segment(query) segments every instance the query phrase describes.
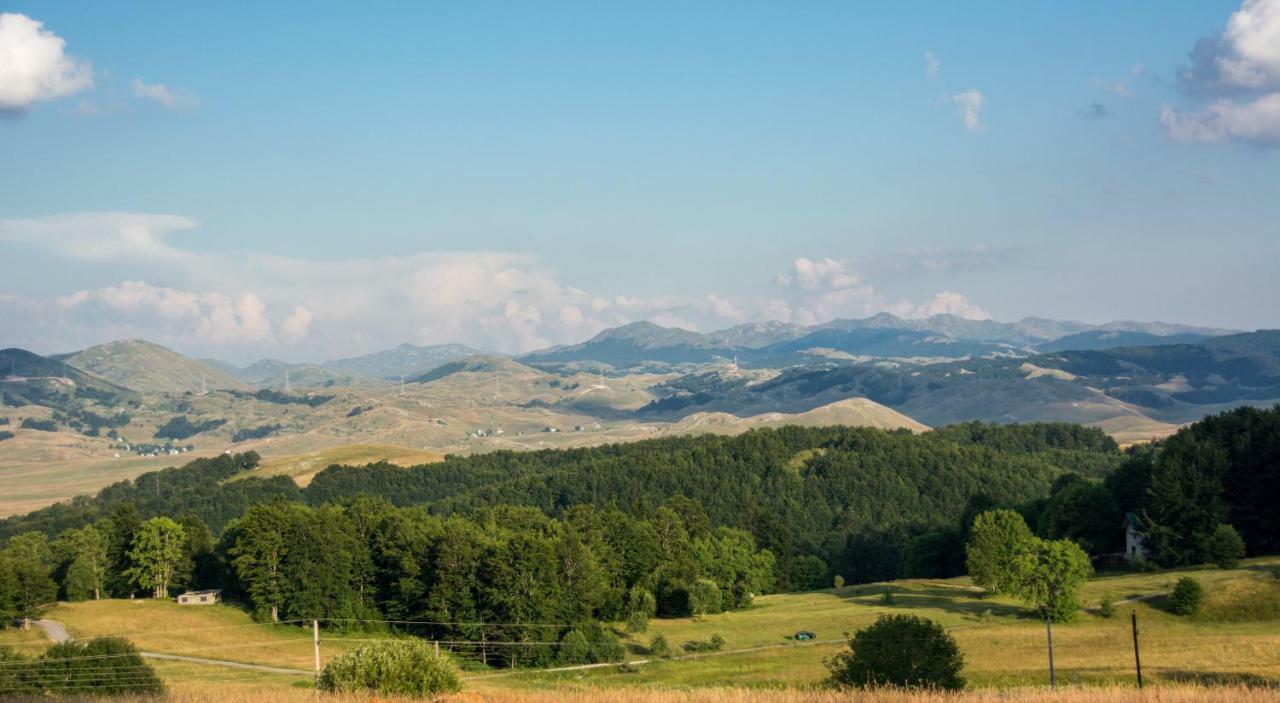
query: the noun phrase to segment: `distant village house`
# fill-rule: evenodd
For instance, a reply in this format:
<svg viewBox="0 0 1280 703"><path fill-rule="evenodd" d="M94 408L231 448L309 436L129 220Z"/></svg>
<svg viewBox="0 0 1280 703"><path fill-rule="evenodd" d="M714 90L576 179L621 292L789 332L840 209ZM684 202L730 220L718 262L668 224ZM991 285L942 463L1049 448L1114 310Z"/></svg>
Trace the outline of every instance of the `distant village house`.
<svg viewBox="0 0 1280 703"><path fill-rule="evenodd" d="M211 605L220 602L221 590L207 590L186 592L177 597L177 602L181 605Z"/></svg>

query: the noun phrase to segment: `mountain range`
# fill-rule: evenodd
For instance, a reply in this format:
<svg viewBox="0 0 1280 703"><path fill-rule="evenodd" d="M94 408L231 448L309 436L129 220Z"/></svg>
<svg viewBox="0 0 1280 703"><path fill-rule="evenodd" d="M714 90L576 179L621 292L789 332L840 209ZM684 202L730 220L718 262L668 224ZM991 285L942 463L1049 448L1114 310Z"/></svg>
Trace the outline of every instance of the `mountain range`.
<svg viewBox="0 0 1280 703"><path fill-rule="evenodd" d="M962 422L1066 421L1098 426L1123 443L1168 435L1182 424L1241 404L1266 405L1280 401L1280 331L1242 333L1155 323L1088 325L1031 318L1011 324L943 316L915 321L880 315L807 327L780 323L753 323L705 334L642 322L606 330L583 342L514 357L480 352L464 345L404 346L359 357L309 364L266 359L244 367L192 358L143 340L120 341L47 357L16 348L0 351L0 424L7 424L0 466L24 472L69 471L102 486L145 469L147 458L182 448L205 453L251 449L280 458L360 445L442 454L591 445L690 433L734 433L787 424L847 424L916 430ZM45 500L39 492L17 502Z"/></svg>

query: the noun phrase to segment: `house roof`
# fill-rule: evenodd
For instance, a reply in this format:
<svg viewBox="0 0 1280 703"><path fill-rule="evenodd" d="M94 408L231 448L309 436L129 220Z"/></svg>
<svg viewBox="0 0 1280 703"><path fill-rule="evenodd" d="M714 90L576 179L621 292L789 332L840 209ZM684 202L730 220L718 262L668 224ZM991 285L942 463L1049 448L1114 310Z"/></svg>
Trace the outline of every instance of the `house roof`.
<svg viewBox="0 0 1280 703"><path fill-rule="evenodd" d="M187 596L208 595L216 595L221 593L221 589L210 589L206 590L185 592L179 595L179 597Z"/></svg>

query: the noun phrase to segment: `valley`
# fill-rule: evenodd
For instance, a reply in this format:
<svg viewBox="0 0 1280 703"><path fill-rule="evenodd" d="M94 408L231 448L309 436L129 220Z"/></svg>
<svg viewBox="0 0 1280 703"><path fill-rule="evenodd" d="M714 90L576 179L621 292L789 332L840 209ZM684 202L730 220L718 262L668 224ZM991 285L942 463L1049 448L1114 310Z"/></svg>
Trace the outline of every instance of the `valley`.
<svg viewBox="0 0 1280 703"><path fill-rule="evenodd" d="M1031 319L1009 324L948 317L906 320L883 314L863 320L838 320L809 328L778 323L755 323L708 334L638 323L600 333L582 344L509 357L455 344L422 347L406 344L386 351L317 365L266 360L244 367L193 358L142 340L112 342L74 353L41 357L16 348L0 352L3 430L14 435L0 442L0 476L14 488L0 499L0 515L24 512L175 462L175 456L252 450L304 481L330 451L336 463L426 456L589 446L695 433L734 434L762 426L838 424L919 431L960 422L1066 421L1101 427L1124 445L1165 437L1189 421L1244 404L1267 407L1280 397L1280 332L1240 333L1163 324L1117 323L1096 326Z"/></svg>

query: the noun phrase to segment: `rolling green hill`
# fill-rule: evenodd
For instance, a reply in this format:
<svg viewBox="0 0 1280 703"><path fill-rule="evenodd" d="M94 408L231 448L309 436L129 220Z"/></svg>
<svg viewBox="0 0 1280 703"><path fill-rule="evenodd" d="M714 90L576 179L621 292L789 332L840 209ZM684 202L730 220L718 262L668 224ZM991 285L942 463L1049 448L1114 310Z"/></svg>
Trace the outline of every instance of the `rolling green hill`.
<svg viewBox="0 0 1280 703"><path fill-rule="evenodd" d="M225 372L156 344L143 340L125 340L94 346L78 352L52 357L74 367L93 373L118 385L145 393L179 393L218 389L244 389L245 384Z"/></svg>

